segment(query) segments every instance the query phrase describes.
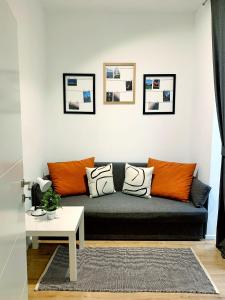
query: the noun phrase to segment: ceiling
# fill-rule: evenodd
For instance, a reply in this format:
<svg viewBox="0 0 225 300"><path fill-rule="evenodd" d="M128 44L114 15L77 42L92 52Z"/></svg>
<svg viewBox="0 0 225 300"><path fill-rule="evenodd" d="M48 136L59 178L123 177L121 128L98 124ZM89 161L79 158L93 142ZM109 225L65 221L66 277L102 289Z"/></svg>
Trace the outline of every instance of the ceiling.
<svg viewBox="0 0 225 300"><path fill-rule="evenodd" d="M193 12L197 10L204 0L40 0L45 10L49 13L72 12L80 11L93 12L97 12L128 13L148 13L152 12L163 13L168 13Z"/></svg>

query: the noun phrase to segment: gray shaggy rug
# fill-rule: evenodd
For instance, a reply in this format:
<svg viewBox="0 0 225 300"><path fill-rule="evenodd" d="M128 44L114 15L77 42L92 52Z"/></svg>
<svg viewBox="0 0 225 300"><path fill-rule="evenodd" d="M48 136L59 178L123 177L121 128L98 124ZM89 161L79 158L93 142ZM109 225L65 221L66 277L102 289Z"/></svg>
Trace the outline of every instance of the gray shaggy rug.
<svg viewBox="0 0 225 300"><path fill-rule="evenodd" d="M94 248L77 249L77 256L78 278L77 282L69 282L68 255L68 247L59 245L41 277L36 287L36 290L44 291L51 290L65 291L112 292L155 292L178 293L191 293L214 294L219 293L191 248Z"/></svg>

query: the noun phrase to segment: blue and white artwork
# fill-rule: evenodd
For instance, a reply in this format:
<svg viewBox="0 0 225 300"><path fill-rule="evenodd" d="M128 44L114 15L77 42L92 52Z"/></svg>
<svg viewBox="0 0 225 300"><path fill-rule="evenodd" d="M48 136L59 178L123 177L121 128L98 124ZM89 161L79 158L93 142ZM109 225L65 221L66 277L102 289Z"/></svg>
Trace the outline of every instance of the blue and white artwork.
<svg viewBox="0 0 225 300"><path fill-rule="evenodd" d="M68 78L67 83L68 86L77 86L77 79L73 78Z"/></svg>
<svg viewBox="0 0 225 300"><path fill-rule="evenodd" d="M146 79L145 84L145 88L148 89L152 89L152 82L154 82L150 79Z"/></svg>
<svg viewBox="0 0 225 300"><path fill-rule="evenodd" d="M83 97L84 103L90 103L91 101L91 92L89 91L83 91Z"/></svg>
<svg viewBox="0 0 225 300"><path fill-rule="evenodd" d="M113 69L107 68L106 73L106 77L109 78L113 78L114 76Z"/></svg>
<svg viewBox="0 0 225 300"><path fill-rule="evenodd" d="M163 102L170 102L170 91L163 91Z"/></svg>

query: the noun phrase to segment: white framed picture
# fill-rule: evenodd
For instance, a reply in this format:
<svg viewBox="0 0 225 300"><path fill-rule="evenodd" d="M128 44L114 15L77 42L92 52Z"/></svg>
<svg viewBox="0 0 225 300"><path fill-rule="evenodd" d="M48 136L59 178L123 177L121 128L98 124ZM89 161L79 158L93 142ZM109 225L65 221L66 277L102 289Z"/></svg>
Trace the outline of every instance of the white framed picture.
<svg viewBox="0 0 225 300"><path fill-rule="evenodd" d="M67 73L63 73L63 87L64 109L64 114L95 114L95 74Z"/></svg>
<svg viewBox="0 0 225 300"><path fill-rule="evenodd" d="M135 87L136 67L136 63L103 63L103 92L104 104L135 104Z"/></svg>
<svg viewBox="0 0 225 300"><path fill-rule="evenodd" d="M143 114L175 114L175 103L176 81L176 74L144 74L143 79Z"/></svg>

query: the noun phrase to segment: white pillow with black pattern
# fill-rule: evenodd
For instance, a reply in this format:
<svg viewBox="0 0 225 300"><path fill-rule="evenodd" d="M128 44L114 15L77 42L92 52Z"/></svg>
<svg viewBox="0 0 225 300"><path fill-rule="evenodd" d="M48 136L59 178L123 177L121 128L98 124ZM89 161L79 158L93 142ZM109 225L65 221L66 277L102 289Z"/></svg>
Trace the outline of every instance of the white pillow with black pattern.
<svg viewBox="0 0 225 300"><path fill-rule="evenodd" d="M90 194L90 198L98 197L116 192L114 187L113 174L113 170L112 163L105 166L93 168L86 168L86 174L87 174L89 190Z"/></svg>
<svg viewBox="0 0 225 300"><path fill-rule="evenodd" d="M150 194L151 190L151 184L153 169L155 168L151 167L148 167L144 168L140 167L136 167L126 163L125 168L125 180L123 186L122 192L128 194L141 197L147 198L151 198Z"/></svg>

